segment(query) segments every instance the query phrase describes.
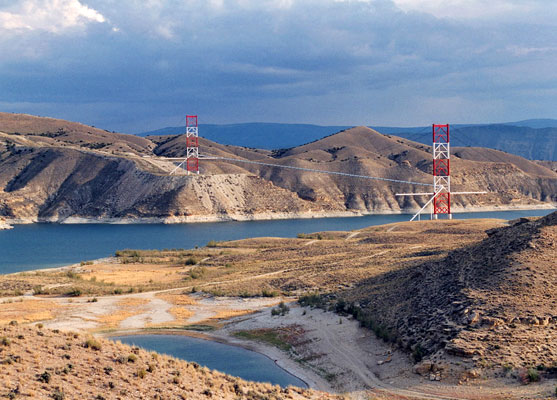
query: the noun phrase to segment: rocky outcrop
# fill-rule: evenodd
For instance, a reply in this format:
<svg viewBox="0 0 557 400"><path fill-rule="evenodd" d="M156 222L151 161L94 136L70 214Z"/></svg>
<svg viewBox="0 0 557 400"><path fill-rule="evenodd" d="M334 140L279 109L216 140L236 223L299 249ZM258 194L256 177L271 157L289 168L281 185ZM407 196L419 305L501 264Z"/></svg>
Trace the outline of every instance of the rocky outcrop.
<svg viewBox="0 0 557 400"><path fill-rule="evenodd" d="M12 229L13 227L4 221L0 221L0 230L3 230Z"/></svg>
<svg viewBox="0 0 557 400"><path fill-rule="evenodd" d="M482 366L510 366L514 367L553 366L557 358L557 306L554 301L557 290L557 277L555 270L557 255L557 211L543 218L513 220L509 226L488 231L488 238L477 244L450 252L446 258L392 272L359 284L358 293L369 293L367 297L358 299L375 323L389 333L390 338L413 353L417 360L426 357L428 362L417 367L417 372L429 371L427 365L443 363L447 358L456 356Z"/></svg>

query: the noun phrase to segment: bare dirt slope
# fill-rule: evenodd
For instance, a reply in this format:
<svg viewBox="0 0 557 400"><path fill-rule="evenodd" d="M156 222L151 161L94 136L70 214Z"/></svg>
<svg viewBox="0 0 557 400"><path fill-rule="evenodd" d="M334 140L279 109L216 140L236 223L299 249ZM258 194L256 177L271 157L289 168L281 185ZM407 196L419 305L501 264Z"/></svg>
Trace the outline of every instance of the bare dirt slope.
<svg viewBox="0 0 557 400"><path fill-rule="evenodd" d="M0 383L0 396L8 398L41 398L98 399L102 398L121 399L167 398L186 399L206 399L210 398L229 399L317 399L338 398L334 395L297 388L283 389L277 386L246 381L217 372L195 364L152 353L122 344L69 332L61 332L30 327L6 326L0 328L0 358L2 366L2 379Z"/></svg>
<svg viewBox="0 0 557 400"><path fill-rule="evenodd" d="M0 113L0 216L12 220L66 221L77 218L131 219L144 218L172 222L224 218L262 218L378 212L397 212L417 209L427 201L427 197L395 197L398 192L429 191L431 187L329 175L303 170L284 169L232 161L210 160L201 162L201 176L169 175L176 165L169 157L183 157L185 153L185 136L160 136L145 138L110 132L67 121L19 114ZM431 155L428 147L405 139L384 135L365 127L356 127L296 148L271 151L228 146L201 139L201 151L204 155L409 181L431 184ZM557 173L546 166L500 152L482 149L456 148L452 166L454 190L489 190L490 194L478 196L455 196L452 203L455 208L532 206L549 205L557 201Z"/></svg>
<svg viewBox="0 0 557 400"><path fill-rule="evenodd" d="M345 293L345 300L357 302L373 328L386 338L413 352L417 359L424 357L442 365L455 356L471 361L468 367L476 366L495 373L503 367L512 368L527 367L555 368L557 361L557 306L554 299L557 288L557 275L555 271L557 264L557 212L536 220L520 219L511 226L489 230L487 238L480 242L451 252L442 259L429 261L368 279ZM450 369L455 366L446 365L440 368Z"/></svg>
<svg viewBox="0 0 557 400"><path fill-rule="evenodd" d="M428 146L393 136L384 135L365 127L356 127L299 147L272 151L218 145L208 141L202 142L203 153L212 156L233 158L328 171L338 171L361 175L426 183L431 183L431 150ZM455 196L452 203L456 207L487 207L496 205L539 204L540 201L553 202L557 199L556 192L557 173L546 167L520 157L494 150L479 148L457 148L453 149L452 172L452 184L455 191L477 191L486 190L493 193L480 196ZM230 170L256 174L275 185L296 193L299 197L325 209L384 212L414 209L422 206L428 197L395 197L396 192L428 192L429 187L338 176L224 161L211 161L203 164L202 170L207 173L220 173ZM151 137L160 144L155 150L157 154L174 157L185 155L184 137Z"/></svg>

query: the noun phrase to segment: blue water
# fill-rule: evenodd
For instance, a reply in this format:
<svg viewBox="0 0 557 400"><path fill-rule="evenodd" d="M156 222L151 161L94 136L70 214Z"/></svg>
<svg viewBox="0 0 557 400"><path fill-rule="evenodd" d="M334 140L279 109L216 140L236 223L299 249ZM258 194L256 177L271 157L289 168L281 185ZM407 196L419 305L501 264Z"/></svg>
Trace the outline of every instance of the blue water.
<svg viewBox="0 0 557 400"><path fill-rule="evenodd" d="M113 255L115 251L128 248L135 249L191 248L205 245L211 240L221 241L263 236L294 237L299 233L306 233L331 230L353 230L369 226L410 220L410 215L372 215L360 217L278 220L265 221L186 224L137 224L125 225L103 224L78 224L74 225L44 224L16 225L14 229L0 231L0 273L8 273L34 269L55 267ZM491 218L512 219L524 216L540 216L548 214L552 210L534 210L532 211L508 211L453 214L455 219L476 218Z"/></svg>
<svg viewBox="0 0 557 400"><path fill-rule="evenodd" d="M192 362L235 376L240 377L247 380L277 384L283 387L290 385L307 388L304 382L276 365L272 360L261 354L235 346L228 345L206 340L184 336L172 335L134 335L110 338L131 345L135 345L145 349L169 355Z"/></svg>

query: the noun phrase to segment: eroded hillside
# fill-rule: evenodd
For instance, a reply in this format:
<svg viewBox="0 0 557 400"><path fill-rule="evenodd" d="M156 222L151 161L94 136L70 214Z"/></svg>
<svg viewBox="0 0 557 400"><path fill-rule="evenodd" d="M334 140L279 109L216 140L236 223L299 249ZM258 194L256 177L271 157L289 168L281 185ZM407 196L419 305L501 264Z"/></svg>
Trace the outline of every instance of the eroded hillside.
<svg viewBox="0 0 557 400"><path fill-rule="evenodd" d="M557 256L557 211L540 219L519 219L510 226L488 230L488 237L480 242L451 252L441 259L413 265L362 281L355 287L341 295L346 302L357 302L374 327L380 327L385 337L414 353L417 358L426 357L428 366L438 364L439 368L448 370L454 367L450 362L452 356L464 357L469 362L468 367L477 366L490 370L501 368L553 367L557 359L557 306L554 299L557 288L557 276L555 272Z"/></svg>
<svg viewBox="0 0 557 400"><path fill-rule="evenodd" d="M245 219L383 212L415 211L428 200L427 196L413 197L395 197L397 192L428 191L431 187L323 174L304 170L284 169L227 160L207 160L201 162L201 175L185 175L182 169L170 176L177 162L168 158L185 156L185 140L183 136L160 136L145 138L109 132L79 124L60 120L17 114L0 113L0 216L17 221L68 221L85 219L132 219L161 220L169 222L212 220L222 218ZM368 128L357 127L296 148L271 151L228 146L200 139L201 153L208 156L227 158L425 183L431 183L431 156L429 147L404 139L383 135ZM490 207L537 206L557 202L557 173L546 166L504 153L480 148L456 148L454 152L452 181L454 190L488 190L489 194L477 196L454 196L453 203L454 209Z"/></svg>

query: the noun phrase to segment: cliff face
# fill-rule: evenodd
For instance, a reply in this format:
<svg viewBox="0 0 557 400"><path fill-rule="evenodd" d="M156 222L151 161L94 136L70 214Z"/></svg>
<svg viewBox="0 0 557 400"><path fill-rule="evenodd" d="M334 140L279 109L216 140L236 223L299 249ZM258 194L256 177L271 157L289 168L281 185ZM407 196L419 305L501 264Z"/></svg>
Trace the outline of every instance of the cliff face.
<svg viewBox="0 0 557 400"><path fill-rule="evenodd" d="M183 157L185 152L185 138L181 136L139 138L131 135L112 133L72 122L21 115L0 113L0 216L13 220L72 221L80 218L103 219L136 219L140 218L173 222L230 218L265 218L338 213L395 212L418 209L429 197L395 197L396 192L431 191L431 187L329 175L303 170L286 169L222 160L201 161L201 175L185 175L182 170L170 176L176 164L167 157ZM357 127L306 145L274 152L221 145L204 139L200 139L201 153L205 155L331 171L339 171L362 175L427 183L431 182L431 156L429 147L407 140L383 135L365 127ZM453 207L485 207L519 205L538 205L557 201L557 173L546 167L505 153L479 148L456 148L452 163L454 190L487 190L494 193L478 196L454 196Z"/></svg>

